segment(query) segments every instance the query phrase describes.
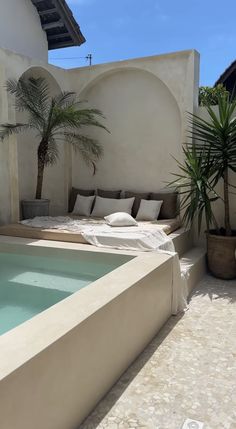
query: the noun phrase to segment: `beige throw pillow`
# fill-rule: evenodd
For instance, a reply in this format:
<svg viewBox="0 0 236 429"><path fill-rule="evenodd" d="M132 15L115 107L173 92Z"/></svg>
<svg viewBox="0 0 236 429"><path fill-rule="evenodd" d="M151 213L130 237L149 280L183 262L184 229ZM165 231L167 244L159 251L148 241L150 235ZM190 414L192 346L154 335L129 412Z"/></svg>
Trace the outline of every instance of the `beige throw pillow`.
<svg viewBox="0 0 236 429"><path fill-rule="evenodd" d="M145 200L142 199L140 205L136 218L136 220L151 221L157 220L157 218L158 218L163 201Z"/></svg>
<svg viewBox="0 0 236 429"><path fill-rule="evenodd" d="M93 196L83 196L79 194L78 194L76 198L76 200L72 214L74 215L83 216L89 217L91 214L92 206L95 198L94 194Z"/></svg>
<svg viewBox="0 0 236 429"><path fill-rule="evenodd" d="M132 207L134 202L134 198L124 199L118 199L104 198L97 196L95 201L95 205L92 214L93 217L98 217L102 218L116 212L124 212L130 214L131 214Z"/></svg>

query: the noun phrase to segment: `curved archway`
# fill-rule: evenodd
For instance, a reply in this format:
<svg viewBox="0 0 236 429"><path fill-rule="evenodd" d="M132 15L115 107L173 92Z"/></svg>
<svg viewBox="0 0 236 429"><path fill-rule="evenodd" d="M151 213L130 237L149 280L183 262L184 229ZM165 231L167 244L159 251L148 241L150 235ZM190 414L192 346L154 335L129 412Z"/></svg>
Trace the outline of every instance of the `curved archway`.
<svg viewBox="0 0 236 429"><path fill-rule="evenodd" d="M18 169L19 191L19 199L31 199L35 197L36 182L37 174L37 149L39 141L39 137L34 132L29 132L26 134L20 134L17 136L18 156ZM57 164L52 166L46 167L45 171L43 187L43 197L51 200L50 208L51 214L60 214L66 212L67 199L65 181L67 177L65 165L66 161L66 150L62 142L59 151L59 158ZM42 77L46 79L50 88L50 95L56 95L61 89L57 81L46 69L39 67L32 67L24 72L22 76L27 78L31 76L36 77ZM27 117L26 113L16 112L16 122L24 122Z"/></svg>
<svg viewBox="0 0 236 429"><path fill-rule="evenodd" d="M106 124L112 135L99 135L96 129L96 134L104 145L104 157L99 164L96 177L91 177L78 159L74 160L74 185L126 189L149 191L154 191L164 186L163 183L171 177L170 173L176 168L172 156L179 158L181 153L182 133L182 121L181 112L177 102L169 88L156 76L148 71L137 68L126 68L122 67L102 74L83 88L80 94L82 99L86 99L91 106L101 109L107 118Z"/></svg>
<svg viewBox="0 0 236 429"><path fill-rule="evenodd" d="M140 68L141 67L128 66L124 67L123 65L119 67L120 68L115 67L103 72L96 77L91 80L90 82L85 84L80 91L80 97L83 98L84 94L86 94L93 86L98 84L101 80L105 79L105 78L114 74L130 71L133 72L142 72L143 74L147 74L151 78L153 78L160 82L165 86L167 91L169 91L173 98L180 112L181 112L181 110L175 96L172 91L166 84L164 81L163 81L156 75L150 71L149 70Z"/></svg>
<svg viewBox="0 0 236 429"><path fill-rule="evenodd" d="M47 81L49 84L53 95L55 92L55 91L61 90L60 84L58 82L55 78L50 71L48 71L45 67L37 66L31 66L22 73L19 77L19 79L22 77L31 77L29 76L38 77L44 77Z"/></svg>

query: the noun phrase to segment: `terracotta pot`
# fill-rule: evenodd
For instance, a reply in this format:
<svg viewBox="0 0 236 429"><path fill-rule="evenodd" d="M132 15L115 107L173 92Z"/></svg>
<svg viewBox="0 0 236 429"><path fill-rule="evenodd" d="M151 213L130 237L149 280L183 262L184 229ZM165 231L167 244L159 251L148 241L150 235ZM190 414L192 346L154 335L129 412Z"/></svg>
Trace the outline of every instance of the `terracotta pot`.
<svg viewBox="0 0 236 429"><path fill-rule="evenodd" d="M223 279L232 279L236 278L236 260L235 256L236 246L236 236L231 236L229 237L221 235L217 235L210 232L207 236L207 253L208 267L210 271L215 277Z"/></svg>

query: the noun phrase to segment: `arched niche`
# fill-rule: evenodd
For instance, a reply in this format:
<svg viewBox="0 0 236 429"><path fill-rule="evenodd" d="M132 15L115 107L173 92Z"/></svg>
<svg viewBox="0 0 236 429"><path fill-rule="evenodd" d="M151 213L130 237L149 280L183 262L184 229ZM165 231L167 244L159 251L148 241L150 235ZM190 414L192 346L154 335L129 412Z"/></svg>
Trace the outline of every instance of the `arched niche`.
<svg viewBox="0 0 236 429"><path fill-rule="evenodd" d="M155 75L145 70L139 69L124 68L106 72L84 87L80 94L80 98L88 101L88 105L101 109L106 117L106 125L112 134L106 134L97 130L90 131L93 136L99 138L104 147L104 158L99 162L97 174L93 176L86 170L78 157L73 158L73 184L78 186L116 188L123 189L155 191L165 186L164 181L171 179L171 173L177 168L172 156L181 158L182 128L182 121L180 109L175 98L168 87Z"/></svg>
<svg viewBox="0 0 236 429"><path fill-rule="evenodd" d="M19 200L35 198L36 181L37 175L37 149L39 141L39 137L32 132L28 132L17 135L18 157L18 168L19 190ZM65 148L63 142L59 142L59 151L60 155L56 164L45 168L43 188L43 198L49 198L51 202L50 209L52 215L61 214L66 211L67 199L65 182L67 177L66 170L66 159ZM42 77L46 79L49 85L51 96L56 95L60 90L60 86L52 75L46 70L40 67L32 67L25 72L22 76L25 77ZM16 122L23 122L27 118L27 114L16 112Z"/></svg>
<svg viewBox="0 0 236 429"><path fill-rule="evenodd" d="M91 76L89 82L85 83L82 87L79 92L80 93L80 97L83 98L90 89L104 79L115 74L119 73L132 72L132 73L139 72L160 81L172 95L179 110L181 110L178 103L176 95L172 90L173 89L169 88L167 83L165 82L157 75L152 71L149 71L148 69L135 66L126 65L126 66L122 65L122 66L111 67L111 68L105 71L103 71L97 74L95 78Z"/></svg>

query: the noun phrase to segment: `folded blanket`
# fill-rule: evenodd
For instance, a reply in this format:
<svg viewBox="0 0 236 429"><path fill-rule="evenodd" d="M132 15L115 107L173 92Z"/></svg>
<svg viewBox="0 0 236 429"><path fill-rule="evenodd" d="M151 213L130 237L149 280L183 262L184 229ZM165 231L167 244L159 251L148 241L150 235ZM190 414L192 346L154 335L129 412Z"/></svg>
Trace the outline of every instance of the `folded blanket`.
<svg viewBox="0 0 236 429"><path fill-rule="evenodd" d="M187 282L185 275L186 274L181 272L181 268L178 255L175 251L173 241L161 230L163 229L153 231L142 229L137 230L132 227L124 228L111 228L107 230L100 226L96 228L91 228L82 234L85 240L91 244L100 247L115 248L121 250L149 251L153 251L161 253L167 253L173 257L172 274L172 314L175 315L187 309L187 297L188 293Z"/></svg>

